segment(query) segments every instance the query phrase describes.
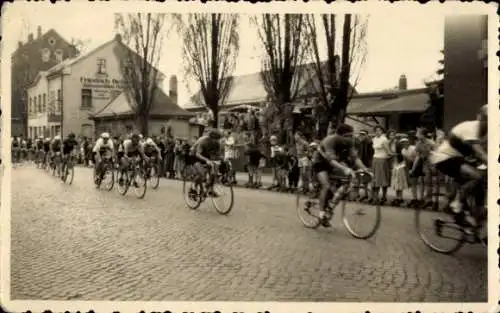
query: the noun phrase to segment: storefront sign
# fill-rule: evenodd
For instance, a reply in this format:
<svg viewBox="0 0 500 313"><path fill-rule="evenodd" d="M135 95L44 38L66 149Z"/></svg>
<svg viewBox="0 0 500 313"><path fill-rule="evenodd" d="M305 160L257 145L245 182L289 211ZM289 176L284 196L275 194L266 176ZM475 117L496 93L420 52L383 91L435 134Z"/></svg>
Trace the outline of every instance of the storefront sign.
<svg viewBox="0 0 500 313"><path fill-rule="evenodd" d="M124 89L125 84L124 80L117 79L103 78L99 78L81 77L80 80L82 84L82 88L92 89L92 98L95 99L108 100L118 93Z"/></svg>

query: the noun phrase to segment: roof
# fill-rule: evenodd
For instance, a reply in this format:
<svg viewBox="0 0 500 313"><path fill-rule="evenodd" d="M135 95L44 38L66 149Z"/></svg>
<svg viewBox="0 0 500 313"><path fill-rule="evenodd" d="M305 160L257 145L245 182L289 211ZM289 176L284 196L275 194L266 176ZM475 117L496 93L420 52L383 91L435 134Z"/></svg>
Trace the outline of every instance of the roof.
<svg viewBox="0 0 500 313"><path fill-rule="evenodd" d="M429 106L429 96L426 89L415 89L404 91L396 92L374 93L357 95L352 98L347 108L347 114L352 115L387 115L395 113L420 113L425 111Z"/></svg>
<svg viewBox="0 0 500 313"><path fill-rule="evenodd" d="M268 94L265 89L261 77L261 71L254 73L232 77L233 79L232 85L229 94L223 107L233 106L243 104L266 102ZM311 94L319 82L318 77L310 77L310 75L306 73L307 70L312 69L313 63L309 63L303 65L298 68L298 71L304 71L303 75L299 73L298 77L302 78L299 85L299 96L302 95ZM190 103L183 107L187 109L192 109L199 108L203 98L200 90L190 98ZM355 90L351 85L351 90L356 94ZM324 61L322 65L326 64Z"/></svg>
<svg viewBox="0 0 500 313"><path fill-rule="evenodd" d="M189 117L194 116L194 114L183 109L173 102L171 98L167 96L161 88L157 88L150 113L151 116L166 116L164 117L178 116ZM104 108L92 115L93 118L100 118L122 116L126 116L134 114L134 110L125 92L122 92L109 102Z"/></svg>
<svg viewBox="0 0 500 313"><path fill-rule="evenodd" d="M15 56L22 52L24 52L31 49L36 48L38 49L40 45L44 42L46 38L51 37L57 37L56 39L64 41L67 45L72 45L68 41L63 38L58 32L51 28L51 29L48 30L38 38L34 36L32 41L23 42L21 47L15 48L17 49L13 52L13 56ZM73 45L73 52L77 52L78 50Z"/></svg>

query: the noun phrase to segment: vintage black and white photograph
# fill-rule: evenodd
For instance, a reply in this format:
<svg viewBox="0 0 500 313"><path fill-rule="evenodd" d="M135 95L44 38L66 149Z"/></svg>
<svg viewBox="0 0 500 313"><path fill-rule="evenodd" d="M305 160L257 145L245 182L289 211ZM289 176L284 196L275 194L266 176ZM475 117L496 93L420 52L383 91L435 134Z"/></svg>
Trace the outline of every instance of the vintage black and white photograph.
<svg viewBox="0 0 500 313"><path fill-rule="evenodd" d="M497 78L489 72L497 70L489 41L497 41L498 29L494 6L471 4L470 11L446 9L446 4L361 10L354 4L351 11L328 6L319 9L269 10L262 8L207 11L200 4L178 11L150 3L134 10L78 4L58 6L13 4L5 7L4 29L9 28L2 62L9 61L10 86L3 84L2 105L10 108L10 156L4 163L10 167L11 191L10 208L2 207L10 247L2 246L2 262L8 262L2 298L11 301L69 301L107 301L240 301L244 313L244 302L395 303L464 303L453 310L485 312L493 302L491 286L498 283L498 274L489 269L488 250L496 251L496 236L488 245L488 122L498 117ZM282 312L300 312L292 305ZM2 146L9 150L8 136Z"/></svg>

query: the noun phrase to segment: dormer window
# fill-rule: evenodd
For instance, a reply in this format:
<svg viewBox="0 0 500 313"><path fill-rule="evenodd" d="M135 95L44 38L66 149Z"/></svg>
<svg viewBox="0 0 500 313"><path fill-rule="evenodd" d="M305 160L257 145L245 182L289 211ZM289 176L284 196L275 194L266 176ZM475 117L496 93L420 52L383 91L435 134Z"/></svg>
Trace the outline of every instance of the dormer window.
<svg viewBox="0 0 500 313"><path fill-rule="evenodd" d="M63 60L63 51L60 49L59 49L55 51L55 55L57 63L61 63Z"/></svg>
<svg viewBox="0 0 500 313"><path fill-rule="evenodd" d="M48 48L44 48L42 51L42 60L45 64L45 62L49 62L51 53L49 49Z"/></svg>

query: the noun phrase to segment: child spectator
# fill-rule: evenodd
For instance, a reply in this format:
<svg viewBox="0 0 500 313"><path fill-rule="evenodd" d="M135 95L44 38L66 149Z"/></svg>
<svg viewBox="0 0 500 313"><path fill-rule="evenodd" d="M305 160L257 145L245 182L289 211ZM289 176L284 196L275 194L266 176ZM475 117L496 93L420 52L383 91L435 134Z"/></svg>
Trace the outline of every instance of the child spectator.
<svg viewBox="0 0 500 313"><path fill-rule="evenodd" d="M391 183L392 187L396 192L396 198L392 201L391 205L395 206L399 206L404 203L403 196L403 190L408 188L407 174L405 160L403 156L402 151L403 147L409 143L409 141L407 138L403 138L396 143L395 148L394 165L392 170L392 174Z"/></svg>
<svg viewBox="0 0 500 313"><path fill-rule="evenodd" d="M245 153L248 158L247 166L248 178L248 183L244 185L247 187L254 188L258 187L258 183L260 182L260 178L259 167L260 161L263 157L262 153L256 144L251 142L247 145L247 149Z"/></svg>

